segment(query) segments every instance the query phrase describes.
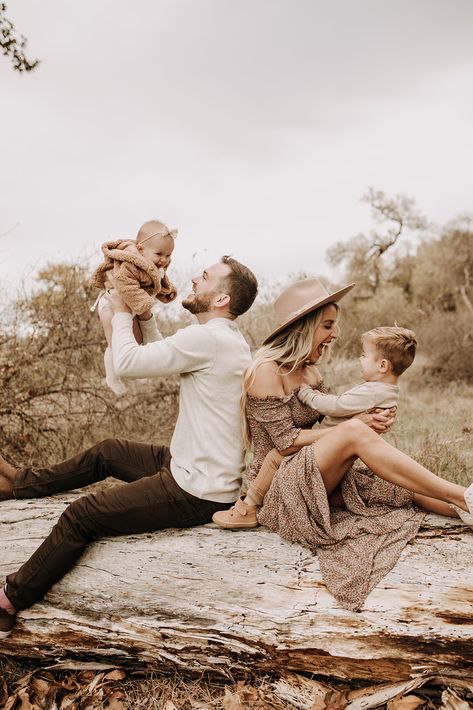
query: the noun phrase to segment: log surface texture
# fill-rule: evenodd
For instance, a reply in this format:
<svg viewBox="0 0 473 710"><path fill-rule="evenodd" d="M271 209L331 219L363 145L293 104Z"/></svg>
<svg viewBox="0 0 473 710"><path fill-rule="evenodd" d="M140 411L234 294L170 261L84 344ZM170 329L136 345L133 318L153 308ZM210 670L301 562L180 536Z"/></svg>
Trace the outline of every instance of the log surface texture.
<svg viewBox="0 0 473 710"><path fill-rule="evenodd" d="M49 592L45 599L19 615L18 626L0 648L3 654L50 663L89 662L166 670L211 671L226 674L253 671L305 671L332 678L398 680L422 673L450 672L453 668L463 675L473 674L473 532L451 518L428 516L416 540L406 547L397 565L369 596L362 611L355 614L340 608L323 586L316 557L307 549L287 542L265 529L240 532L226 531L210 526L101 540L91 545L75 568ZM42 541L74 493L51 498L0 503L0 578L17 569Z"/></svg>

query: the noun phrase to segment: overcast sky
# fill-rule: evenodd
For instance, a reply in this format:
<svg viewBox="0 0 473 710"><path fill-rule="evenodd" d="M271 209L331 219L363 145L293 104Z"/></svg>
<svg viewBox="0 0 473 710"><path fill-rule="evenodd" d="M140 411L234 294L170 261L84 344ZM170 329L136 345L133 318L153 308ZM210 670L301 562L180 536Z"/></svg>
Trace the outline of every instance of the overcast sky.
<svg viewBox="0 0 473 710"><path fill-rule="evenodd" d="M134 237L141 222L155 217L180 230L172 268L186 271L213 262L227 252L253 267L258 276L277 277L302 269L316 274L329 273L324 257L327 246L370 227L369 210L359 199L368 186L412 196L428 217L440 223L472 210L473 120L473 2L466 0L140 0L133 3L116 0L8 0L8 16L28 39L27 56L42 59L38 70L22 76L12 70L8 59L0 57L1 106L0 233L10 233L0 238L0 283L16 285L22 275L50 261L100 256L99 245L108 238Z"/></svg>

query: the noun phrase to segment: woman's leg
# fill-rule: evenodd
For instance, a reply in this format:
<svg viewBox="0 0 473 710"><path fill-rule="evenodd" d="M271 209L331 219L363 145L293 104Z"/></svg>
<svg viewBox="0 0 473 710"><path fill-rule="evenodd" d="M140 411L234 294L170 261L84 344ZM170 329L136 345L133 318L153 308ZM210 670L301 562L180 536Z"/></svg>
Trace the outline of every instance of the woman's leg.
<svg viewBox="0 0 473 710"><path fill-rule="evenodd" d="M314 444L317 463L328 493L332 492L346 473L354 458L359 458L379 477L422 496L444 502L454 504L466 511L467 507L464 497L465 488L440 478L402 452L389 444L367 426L355 418L337 426Z"/></svg>
<svg viewBox="0 0 473 710"><path fill-rule="evenodd" d="M424 510L449 517L460 517L450 506L448 503L429 497L414 493L413 498L414 504Z"/></svg>
<svg viewBox="0 0 473 710"><path fill-rule="evenodd" d="M9 488L9 494L2 498L28 498L46 496L91 484L111 476L126 482L131 482L156 473L167 462L169 455L169 448L118 439L107 439L59 464L43 467L15 469L3 460L3 467L0 466L0 478Z"/></svg>

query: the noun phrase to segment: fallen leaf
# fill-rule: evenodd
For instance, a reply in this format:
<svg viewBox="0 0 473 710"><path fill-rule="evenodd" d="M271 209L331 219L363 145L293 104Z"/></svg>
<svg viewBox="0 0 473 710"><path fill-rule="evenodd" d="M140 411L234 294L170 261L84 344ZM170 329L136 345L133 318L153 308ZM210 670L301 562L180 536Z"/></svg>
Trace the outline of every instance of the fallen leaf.
<svg viewBox="0 0 473 710"><path fill-rule="evenodd" d="M414 710L418 707L428 702L424 699L414 695L406 695L397 699L393 699L387 703L387 710Z"/></svg>
<svg viewBox="0 0 473 710"><path fill-rule="evenodd" d="M92 681L88 686L86 691L89 695L93 695L93 694L99 683L103 680L104 676L104 673L98 673Z"/></svg>
<svg viewBox="0 0 473 710"><path fill-rule="evenodd" d="M120 669L116 669L111 671L104 676L104 680L111 680L115 681L122 680L126 677L126 672Z"/></svg>
<svg viewBox="0 0 473 710"><path fill-rule="evenodd" d="M10 696L7 700L5 705L2 710L11 710L14 706L15 705L18 698L17 694L15 692L14 694Z"/></svg>
<svg viewBox="0 0 473 710"><path fill-rule="evenodd" d="M125 710L126 706L121 702L121 700L115 698L111 698L113 699L110 699L108 705L106 706L106 710Z"/></svg>
<svg viewBox="0 0 473 710"><path fill-rule="evenodd" d="M325 698L325 704L326 710L343 710L348 704L348 691L329 691Z"/></svg>
<svg viewBox="0 0 473 710"><path fill-rule="evenodd" d="M390 701L394 701L402 697L414 689L423 685L428 681L428 677L422 675L400 683L377 685L348 692L348 703L345 710L366 710L379 707Z"/></svg>
<svg viewBox="0 0 473 710"><path fill-rule="evenodd" d="M76 698L76 694L71 694L73 695L66 695L62 700L60 706L60 710L66 710L71 707L74 703Z"/></svg>
<svg viewBox="0 0 473 710"><path fill-rule="evenodd" d="M18 698L20 699L21 703L19 710L42 710L37 704L31 702L26 688L22 688L22 689L18 691Z"/></svg>
<svg viewBox="0 0 473 710"><path fill-rule="evenodd" d="M23 688L28 686L30 682L33 675L32 671L28 673L24 676L14 683L15 687L20 688L18 689Z"/></svg>
<svg viewBox="0 0 473 710"><path fill-rule="evenodd" d="M171 700L167 700L164 705L163 710L177 710L177 709L175 705Z"/></svg>
<svg viewBox="0 0 473 710"><path fill-rule="evenodd" d="M33 690L39 701L43 701L50 693L56 691L55 684L50 683L43 679L39 678L35 678L31 685Z"/></svg>
<svg viewBox="0 0 473 710"><path fill-rule="evenodd" d="M463 700L452 689L448 688L443 691L441 696L442 702L441 710L471 710L471 705L467 702Z"/></svg>
<svg viewBox="0 0 473 710"><path fill-rule="evenodd" d="M226 710L241 710L242 706L238 693L234 693L227 688L225 688L225 694L222 700L222 707Z"/></svg>

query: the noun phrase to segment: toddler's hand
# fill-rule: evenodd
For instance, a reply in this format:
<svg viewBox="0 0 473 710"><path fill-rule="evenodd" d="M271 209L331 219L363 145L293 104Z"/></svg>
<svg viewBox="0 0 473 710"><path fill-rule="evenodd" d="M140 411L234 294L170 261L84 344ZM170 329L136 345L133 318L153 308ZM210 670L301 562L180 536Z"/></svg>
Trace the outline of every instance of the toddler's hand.
<svg viewBox="0 0 473 710"><path fill-rule="evenodd" d="M308 393L312 392L312 387L311 387L307 384L302 384L298 392L298 396L301 397Z"/></svg>

